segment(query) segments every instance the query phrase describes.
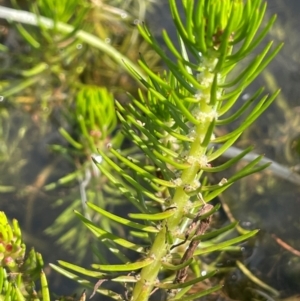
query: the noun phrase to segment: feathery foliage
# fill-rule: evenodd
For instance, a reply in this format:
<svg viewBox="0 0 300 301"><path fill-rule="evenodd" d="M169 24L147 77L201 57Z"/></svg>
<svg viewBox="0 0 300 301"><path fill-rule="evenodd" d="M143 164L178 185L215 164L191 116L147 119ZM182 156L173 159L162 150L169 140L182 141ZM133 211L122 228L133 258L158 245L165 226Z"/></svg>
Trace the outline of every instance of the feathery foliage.
<svg viewBox="0 0 300 301"><path fill-rule="evenodd" d="M181 1L185 17L180 17L178 1L170 0L170 9L177 32L179 49L166 32L162 33L168 52L162 48L144 24L139 25L140 33L167 65L168 70L160 74L154 73L141 55L139 65L147 75L147 79L132 67L127 65L131 72L144 85L146 92L140 90L138 99L131 95L131 102L127 105L116 102L118 116L121 123L124 136L133 143L145 154L145 158L128 157L122 150L117 150L112 143L108 145L109 151L116 159L109 157L104 150L99 149L100 154L110 169L105 165L94 160L100 170L142 214L129 214L131 220L115 215L89 202L88 206L102 215L127 227L138 231L138 236L144 238L147 247L107 232L77 212L84 223L98 238L108 243L123 263L115 265L105 263L93 264L93 270L86 270L65 262L59 262L64 267L84 275L101 279L95 287L100 293L108 295L117 301L123 298L111 291L98 288L99 284L109 279L126 283L126 293L132 301L148 300L153 292L162 288L167 294L167 300L193 300L219 289L219 285L197 293L187 293L194 284L212 275L215 271L206 271L207 276L203 277L203 271L193 265L193 255L206 254L232 245L253 236L257 231L244 231L240 237L214 244L212 237L223 235L228 229L207 236L191 236L187 251L195 241L201 239L207 240L186 260L175 266L176 258L188 257L177 245L193 224L198 232L196 221L197 213L204 204L211 201L239 179L265 168L268 164L260 166L258 158L244 167L233 176L216 184L211 184L207 181L209 174L226 170L249 152L250 147L239 156L219 166L214 163L269 106L277 96L278 91L272 95L263 95L263 89L259 89L245 104L239 105L239 99L242 93L261 72L279 51L282 45L272 47L272 41L244 65L243 61L259 46L274 22L275 16L263 27L263 21L266 5L259 1ZM192 265L196 279L186 282L178 277L187 265ZM140 259L134 263L120 253L119 246L140 253ZM218 129L237 121L240 123L232 131L218 136ZM243 65L243 71L235 72L236 67ZM69 277L77 279L73 274L64 270ZM124 182L120 182L114 174L121 176ZM128 283L135 283L130 290ZM137 217L139 222L131 221ZM210 215L218 208L207 213ZM56 267L60 272L64 269Z"/></svg>

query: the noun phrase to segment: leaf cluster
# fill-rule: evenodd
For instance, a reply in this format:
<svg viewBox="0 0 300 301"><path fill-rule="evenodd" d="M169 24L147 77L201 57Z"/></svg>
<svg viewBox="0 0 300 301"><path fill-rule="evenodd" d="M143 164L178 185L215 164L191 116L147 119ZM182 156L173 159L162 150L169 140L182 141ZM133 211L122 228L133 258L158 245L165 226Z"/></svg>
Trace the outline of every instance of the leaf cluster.
<svg viewBox="0 0 300 301"><path fill-rule="evenodd" d="M191 220L204 203L211 201L239 179L266 168L269 164L259 165L260 156L242 168L234 175L215 184L208 181L210 174L226 170L250 152L251 148L246 149L241 154L221 165L215 164L215 160L234 144L243 132L265 111L278 95L278 91L271 95L263 95L263 88L256 91L250 99L240 106L239 100L242 93L282 48L282 44L272 48L272 43L268 43L259 54L254 55L246 65L242 63L261 43L276 18L272 18L261 30L266 5L258 1L182 1L182 7L185 13L185 21L180 17L178 5L175 0L169 0L171 12L177 30L179 50L164 31L163 37L169 52L162 48L144 24L139 25L140 33L166 63L168 70L160 74L154 73L142 56L139 62L140 66L147 75L147 79L135 69L128 65L131 72L146 89L146 93L140 89L138 98L131 96L131 102L126 105L116 102L118 116L121 123L124 136L137 146L146 157L129 156L121 150L116 149L112 143L107 146L114 159L103 150L98 150L107 165L94 161L100 170L142 214L129 213L130 219L120 217L90 203L86 205L107 218L131 229L131 235L141 238L149 245L149 249L106 231L77 212L87 227L118 257L122 264L112 265L105 262L91 265L94 270L87 270L65 262L59 262L62 266L87 276L99 278L103 281L111 280L127 283L127 294L130 300L148 300L151 294L161 288L167 291L167 300L193 300L221 288L217 285L199 293L188 293L192 286L205 278L201 276L201 269L190 259L175 266L176 258L182 258L182 251L175 247L191 224ZM205 235L190 237L191 241L207 239L194 254L205 254L231 246L254 235L256 231L246 232L237 238L216 243L213 239L220 236L217 240L237 225L233 224L228 227ZM181 283L171 271L179 271L191 264L196 279ZM140 253L140 259L134 263L120 251L119 246ZM117 300L123 298L111 291L101 289L97 284L94 289ZM221 134L220 128L239 122L231 132ZM54 267L74 279L79 280L75 275L62 268ZM129 276L122 273L138 271L138 275ZM242 65L243 70L236 73L235 68ZM132 290L128 289L128 283L134 283ZM170 58L171 53L177 61ZM131 219L140 219L138 223ZM120 183L119 175L124 180ZM230 110L237 107L234 113Z"/></svg>
<svg viewBox="0 0 300 301"><path fill-rule="evenodd" d="M44 264L41 254L37 253L32 248L27 255L26 252L26 247L22 239L21 230L16 220L12 220L12 225L10 225L4 212L0 212L0 292L0 300L13 300L17 301L32 300L37 300L50 301L50 296L46 276L42 269ZM41 291L37 293L35 286L36 279L40 279Z"/></svg>

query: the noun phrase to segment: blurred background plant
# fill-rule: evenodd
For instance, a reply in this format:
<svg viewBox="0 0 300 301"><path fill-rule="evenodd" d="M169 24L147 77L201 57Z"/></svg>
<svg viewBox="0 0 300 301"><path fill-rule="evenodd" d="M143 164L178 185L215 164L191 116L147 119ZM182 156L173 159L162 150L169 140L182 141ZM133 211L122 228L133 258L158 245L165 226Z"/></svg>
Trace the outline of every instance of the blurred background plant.
<svg viewBox="0 0 300 301"><path fill-rule="evenodd" d="M47 252L47 245L40 238L45 237L44 231L53 237L65 251L79 262L92 259L93 253L90 247L90 235L85 227L82 228L72 210L77 209L87 217L100 222L106 230L117 227L104 218L100 219L84 205L87 199L111 211L116 204L121 205L121 199L116 197L116 193L91 161L91 156L110 141L119 146L123 140L118 130L114 106L114 96L127 101L126 91L134 93L137 85L123 66L123 60L133 67L140 51L150 60L154 69L158 67L158 57L139 36L135 23L140 19L145 19L145 13L151 9L151 1L144 0L120 1L44 1L10 1L7 5L16 9L25 8L37 14L48 18L44 24L40 18L35 26L13 22L9 24L2 20L0 58L2 67L0 73L0 112L1 116L0 139L0 173L3 175L0 180L0 192L6 197L2 200L1 209L9 208L10 214L21 220L26 241L38 246L39 250ZM94 241L100 251L102 246ZM45 216L45 210L52 213ZM31 234L34 228L36 234ZM119 226L117 232L122 230Z"/></svg>

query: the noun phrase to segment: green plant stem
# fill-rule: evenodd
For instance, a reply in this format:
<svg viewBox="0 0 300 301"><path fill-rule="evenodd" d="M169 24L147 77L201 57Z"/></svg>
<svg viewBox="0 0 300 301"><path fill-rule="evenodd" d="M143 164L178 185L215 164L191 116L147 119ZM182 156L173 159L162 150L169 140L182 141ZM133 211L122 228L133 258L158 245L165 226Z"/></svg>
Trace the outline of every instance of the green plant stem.
<svg viewBox="0 0 300 301"><path fill-rule="evenodd" d="M133 301L147 301L155 284L161 265L164 256L166 256L170 246L167 245L166 233L168 230L173 238L175 232L178 232L178 225L184 220L186 212L189 207L189 197L184 190L185 185L193 185L202 164L205 164L205 156L207 149L207 145L202 145L209 127L210 127L212 120L206 117L201 124L195 127L195 138L190 147L190 151L187 159L191 166L182 172L180 181L181 185L177 187L172 201L172 206L177 206L177 212L165 222L162 225L161 230L157 236L150 251L149 256L155 258L154 262L142 269L140 276L141 276L134 289L133 294ZM206 99L200 103L202 111L211 116L214 114L214 108L206 103ZM211 85L208 90L211 91Z"/></svg>
<svg viewBox="0 0 300 301"><path fill-rule="evenodd" d="M124 56L113 47L107 43L103 41L97 37L91 34L81 30L76 31L74 27L68 24L61 22L55 22L51 19L41 16L37 16L36 14L25 11L17 10L10 8L0 6L0 17L7 20L37 26L43 26L49 29L55 29L62 33L68 34L74 32L74 36L84 42L102 51L108 55L113 59L128 72L133 76L132 69L139 73L140 76L144 78L142 70L135 64L125 56ZM127 65L131 68L126 68Z"/></svg>

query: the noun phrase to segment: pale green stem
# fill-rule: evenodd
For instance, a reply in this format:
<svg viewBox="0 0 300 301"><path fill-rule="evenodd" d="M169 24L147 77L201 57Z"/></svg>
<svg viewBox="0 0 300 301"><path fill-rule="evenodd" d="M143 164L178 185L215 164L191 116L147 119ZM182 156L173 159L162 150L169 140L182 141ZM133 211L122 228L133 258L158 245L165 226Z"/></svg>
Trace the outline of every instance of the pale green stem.
<svg viewBox="0 0 300 301"><path fill-rule="evenodd" d="M195 158L195 162L192 162L190 167L182 172L181 179L182 185L176 188L172 204L177 207L177 211L175 214L162 224L161 229L156 238L149 253L149 256L155 259L153 263L142 269L139 280L136 285L133 292L133 301L147 301L155 284L158 280L157 278L161 267L161 263L166 255L170 247L166 238L166 231L169 231L174 238L174 233L178 232L179 226L184 219L184 216L189 207L189 201L190 197L186 194L183 188L184 185L193 185L196 177L202 166L198 164L201 160L197 161L197 159L202 158L206 153L206 148L202 147L201 145L211 121L210 119L207 119L195 128L195 138L191 145L188 157L192 160ZM201 112L213 115L214 113L214 108L206 104L210 99L205 100L201 101ZM209 92L211 87L208 87Z"/></svg>
<svg viewBox="0 0 300 301"><path fill-rule="evenodd" d="M17 10L10 8L0 6L0 17L7 20L37 26L43 26L48 29L52 29L54 28L58 31L62 33L68 34L74 31L76 29L72 26L61 22L56 23L51 19L44 17L25 11ZM140 76L144 78L142 70L130 60L125 56L124 56L109 44L103 41L97 37L91 34L81 30L75 32L74 36L84 42L102 51L108 55L113 59L129 73L134 76L130 70L126 68L126 65L136 71Z"/></svg>

